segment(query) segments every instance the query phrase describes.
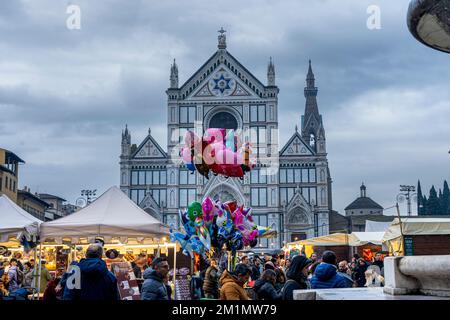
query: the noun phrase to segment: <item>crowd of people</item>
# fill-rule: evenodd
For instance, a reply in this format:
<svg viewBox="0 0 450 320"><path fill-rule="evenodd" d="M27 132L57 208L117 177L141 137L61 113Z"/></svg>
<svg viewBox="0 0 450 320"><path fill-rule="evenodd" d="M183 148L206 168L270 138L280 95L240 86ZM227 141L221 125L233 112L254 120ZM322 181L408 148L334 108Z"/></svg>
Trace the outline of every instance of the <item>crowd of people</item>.
<svg viewBox="0 0 450 320"><path fill-rule="evenodd" d="M208 263L208 267L191 279L191 299L246 300L293 300L293 290L384 286L383 274L384 270L382 254L377 253L373 262L367 262L355 253L350 262L344 260L338 262L335 253L331 251L325 251L320 257L314 252L309 258L303 253L287 259L282 255L260 257L255 255L251 257L244 255L231 271L219 261L212 259ZM77 285L67 283L74 271L64 273L61 277L53 280L45 266L45 261L41 261L40 289L44 300L120 300L116 277L108 268L103 258L103 246L97 242L88 247L84 259L73 263L77 268L80 277ZM156 258L140 254L132 264L132 269L137 279L143 279L139 286L142 300L174 300L169 272L170 266L165 256ZM18 251L13 258L0 264L0 299L25 297L37 289L36 262L32 260L22 263Z"/></svg>

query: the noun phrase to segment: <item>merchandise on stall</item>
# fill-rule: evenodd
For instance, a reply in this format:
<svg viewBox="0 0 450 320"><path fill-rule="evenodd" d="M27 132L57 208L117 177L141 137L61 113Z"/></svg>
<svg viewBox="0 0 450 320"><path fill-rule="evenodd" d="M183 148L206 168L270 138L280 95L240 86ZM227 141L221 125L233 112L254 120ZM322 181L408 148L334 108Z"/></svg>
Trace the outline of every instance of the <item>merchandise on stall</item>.
<svg viewBox="0 0 450 320"><path fill-rule="evenodd" d="M111 265L111 269L116 277L120 294L121 300L140 300L141 298L137 280L129 262L112 262Z"/></svg>

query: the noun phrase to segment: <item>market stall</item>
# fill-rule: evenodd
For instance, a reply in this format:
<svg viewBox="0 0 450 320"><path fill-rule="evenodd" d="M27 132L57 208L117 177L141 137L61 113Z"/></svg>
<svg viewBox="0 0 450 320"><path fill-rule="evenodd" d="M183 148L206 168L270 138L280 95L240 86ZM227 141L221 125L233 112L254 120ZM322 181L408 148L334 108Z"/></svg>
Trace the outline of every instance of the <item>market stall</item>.
<svg viewBox="0 0 450 320"><path fill-rule="evenodd" d="M427 255L450 255L450 218L403 218L400 220L396 217L384 235L382 240L383 244L387 247L391 255L398 256Z"/></svg>
<svg viewBox="0 0 450 320"><path fill-rule="evenodd" d="M119 263L129 263L140 253L157 256L164 254L173 258L173 265L176 269L176 243L168 243L169 233L169 227L151 216L139 207L118 188L114 186L109 189L91 204L77 212L57 220L43 223L40 232L40 238L43 243L41 252L45 255L48 251L54 251L56 272L65 271L72 260L77 260L83 256L88 245L100 239L104 242L105 252L113 252L113 256L106 259L107 264L118 270L123 269L124 265Z"/></svg>
<svg viewBox="0 0 450 320"><path fill-rule="evenodd" d="M354 253L358 253L361 257L365 257L367 261L372 259L375 252L381 251L381 240L383 236L384 232L355 232L350 234L342 233L336 233L318 237L287 243L285 247L286 252L291 256L304 252L309 258L313 252L317 253L320 256L325 251L330 250L335 252L338 260L349 260ZM367 254L371 251L371 255Z"/></svg>

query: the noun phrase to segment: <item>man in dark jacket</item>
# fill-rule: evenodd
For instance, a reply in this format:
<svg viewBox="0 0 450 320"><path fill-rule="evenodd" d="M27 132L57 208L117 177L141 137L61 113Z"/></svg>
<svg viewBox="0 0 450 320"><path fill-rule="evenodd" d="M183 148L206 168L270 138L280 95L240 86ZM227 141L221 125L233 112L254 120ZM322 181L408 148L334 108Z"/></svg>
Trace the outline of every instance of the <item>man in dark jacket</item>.
<svg viewBox="0 0 450 320"><path fill-rule="evenodd" d="M145 270L143 276L145 280L142 287L141 300L169 300L168 293L165 285L164 280L169 270L169 264L165 258L157 258L152 261L152 269L149 268Z"/></svg>
<svg viewBox="0 0 450 320"><path fill-rule="evenodd" d="M312 289L317 289L340 288L346 288L351 287L346 279L341 275L337 273L336 260L336 255L331 251L324 251L322 258L322 262L317 267L311 280L311 285Z"/></svg>
<svg viewBox="0 0 450 320"><path fill-rule="evenodd" d="M293 258L289 268L286 275L287 279L281 292L283 300L293 300L293 291L301 289L308 289L307 277L308 269L312 262L311 260L302 255L298 255Z"/></svg>
<svg viewBox="0 0 450 320"><path fill-rule="evenodd" d="M218 284L219 277L216 260L212 259L211 264L206 271L204 280L203 285L203 290L206 298L213 299L218 299L219 295L219 282Z"/></svg>
<svg viewBox="0 0 450 320"><path fill-rule="evenodd" d="M120 300L116 277L108 270L105 262L101 259L103 254L103 249L101 245L97 243L90 245L86 252L86 258L81 260L74 268L74 272L68 278L64 289L63 300L81 300L85 301L100 300L105 301ZM79 277L80 288L76 287L77 282L75 279L75 287L72 282L72 277L74 278Z"/></svg>

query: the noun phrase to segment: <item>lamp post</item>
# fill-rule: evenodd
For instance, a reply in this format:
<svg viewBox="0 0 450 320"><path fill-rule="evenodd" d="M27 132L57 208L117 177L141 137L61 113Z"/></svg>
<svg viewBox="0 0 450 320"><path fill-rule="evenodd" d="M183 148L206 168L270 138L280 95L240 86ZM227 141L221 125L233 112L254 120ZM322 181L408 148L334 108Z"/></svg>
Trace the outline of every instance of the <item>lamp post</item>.
<svg viewBox="0 0 450 320"><path fill-rule="evenodd" d="M96 199L96 195L97 189L91 190L87 189L83 189L82 191L81 189L81 197L80 197L76 200L77 206L78 204L81 208L82 207L89 205L92 201Z"/></svg>
<svg viewBox="0 0 450 320"><path fill-rule="evenodd" d="M412 215L411 206L411 198L417 195L415 192L415 186L407 185L400 185L400 192L397 196L397 201L399 202L403 202L405 199L406 197L407 204L407 208L408 216L410 216Z"/></svg>

